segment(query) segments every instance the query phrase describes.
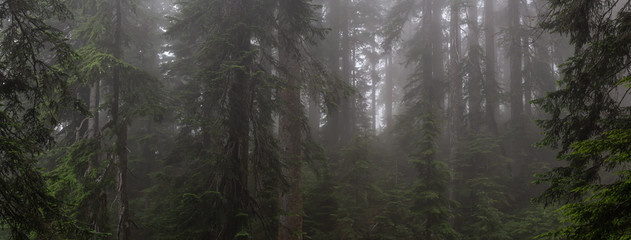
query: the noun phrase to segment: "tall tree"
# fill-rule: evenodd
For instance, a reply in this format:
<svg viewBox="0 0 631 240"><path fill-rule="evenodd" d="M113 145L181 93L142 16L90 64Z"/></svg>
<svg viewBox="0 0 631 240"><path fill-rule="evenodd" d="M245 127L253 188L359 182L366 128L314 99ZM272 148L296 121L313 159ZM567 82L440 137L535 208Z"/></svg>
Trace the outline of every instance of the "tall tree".
<svg viewBox="0 0 631 240"><path fill-rule="evenodd" d="M605 1L576 3L561 1L551 1L549 17L541 25L546 29L568 35L576 53L561 68L560 88L535 102L550 116L537 123L546 133L541 144L561 149L556 158L565 163L540 176L541 182L550 183L549 187L537 200L546 204L563 204L562 211L569 224L548 236L566 239L628 239L630 222L628 217L630 213L629 168L630 139L629 106L622 104L628 96L631 77L630 69L631 35L627 34L631 29L631 1Z"/></svg>
<svg viewBox="0 0 631 240"><path fill-rule="evenodd" d="M129 205L127 194L127 166L128 162L127 137L127 121L119 112L121 101L120 95L121 93L121 70L120 66L114 66L112 80L112 100L110 110L116 138L116 142L115 147L118 176L117 197L119 201L117 233L117 239L124 240L128 239L130 234ZM115 17L113 29L113 43L112 56L116 59L121 59L122 55L122 34L123 13L121 0L115 0L114 5Z"/></svg>
<svg viewBox="0 0 631 240"><path fill-rule="evenodd" d="M48 19L67 20L70 14L63 1L3 1L0 5L0 20L2 24L0 38L0 99L0 191L0 224L9 229L11 239L29 239L33 238L50 239L59 236L85 238L89 236L72 236L79 230L72 219L67 218L60 210L61 203L50 194L35 161L42 152L52 146L54 140L50 133L59 125L58 117L61 110L69 106L73 100L69 93L67 71L73 66L75 54L64 40L64 34L47 23Z"/></svg>
<svg viewBox="0 0 631 240"><path fill-rule="evenodd" d="M521 31L521 26L520 21L521 17L520 12L520 0L509 0L508 3L509 31L509 45L510 73L510 89L511 121L515 124L521 122L523 111L523 96L522 73L522 62Z"/></svg>
<svg viewBox="0 0 631 240"><path fill-rule="evenodd" d="M468 44L467 65L466 67L468 75L468 103L469 127L473 133L477 133L483 123L482 98L482 85L483 81L482 77L481 67L482 49L479 44L480 38L480 30L478 20L478 5L476 0L467 2L468 16L467 21L469 32L467 36Z"/></svg>
<svg viewBox="0 0 631 240"><path fill-rule="evenodd" d="M280 210L278 239L287 240L293 239L298 240L303 238L303 224L302 172L302 124L304 116L303 107L301 101L301 86L304 81L300 81L301 75L300 42L304 29L311 24L305 17L313 15L311 7L308 2L281 0L279 6L279 60L280 66L284 71L283 78L286 84L279 92L279 98L283 106L280 112L279 121L279 143L283 176L287 182L287 189L280 192Z"/></svg>
<svg viewBox="0 0 631 240"><path fill-rule="evenodd" d="M440 121L443 98L444 78L443 55L442 12L444 5L441 1L402 1L393 7L390 14L388 29L391 33L390 39L396 40L400 35L406 20L418 11L422 14L421 25L409 42L408 62L414 66L414 72L411 76L404 99L406 109L398 125L398 129L405 129L402 135L410 150L409 160L415 166L418 173L412 192L414 201L411 210L414 214L418 225L417 234L426 239L446 239L458 235L449 224L449 209L450 203L448 194L449 176L446 164L439 159L439 147L438 142L441 130Z"/></svg>
<svg viewBox="0 0 631 240"><path fill-rule="evenodd" d="M486 116L485 121L487 124L489 130L493 133L497 133L497 116L499 113L499 88L496 75L497 68L496 65L497 60L495 43L496 39L495 16L495 0L484 0L484 25L485 47L485 68L484 89L486 104Z"/></svg>

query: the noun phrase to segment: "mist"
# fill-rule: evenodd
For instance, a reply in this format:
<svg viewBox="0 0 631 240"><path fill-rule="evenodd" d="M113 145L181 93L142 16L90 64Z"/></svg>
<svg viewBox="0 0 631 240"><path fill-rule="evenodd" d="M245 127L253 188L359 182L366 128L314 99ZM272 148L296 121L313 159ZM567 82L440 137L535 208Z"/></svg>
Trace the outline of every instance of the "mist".
<svg viewBox="0 0 631 240"><path fill-rule="evenodd" d="M15 1L0 2L0 225L0 239L170 239L339 240L436 239L626 239L630 237L629 167L631 135L629 90L631 79L631 1L571 2L539 0L177 0L79 0Z"/></svg>

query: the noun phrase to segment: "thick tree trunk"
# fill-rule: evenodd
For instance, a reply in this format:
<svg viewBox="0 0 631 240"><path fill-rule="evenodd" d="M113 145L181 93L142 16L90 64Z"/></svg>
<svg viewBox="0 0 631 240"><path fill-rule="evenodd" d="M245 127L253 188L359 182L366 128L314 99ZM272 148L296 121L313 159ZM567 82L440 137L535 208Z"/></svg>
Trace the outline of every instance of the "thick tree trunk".
<svg viewBox="0 0 631 240"><path fill-rule="evenodd" d="M453 173L455 164L456 166L457 145L461 132L463 119L464 115L462 87L462 78L460 62L461 58L461 41L460 18L460 11L461 9L460 2L452 1L450 8L451 13L450 28L450 36L449 77L450 85L449 104L448 108L450 116L448 130L449 128L449 167ZM454 192L455 184L455 180L452 173L449 182L449 199L455 202L455 196ZM452 219L451 223L454 224Z"/></svg>
<svg viewBox="0 0 631 240"><path fill-rule="evenodd" d="M430 101L436 104L435 106L444 109L444 93L442 86L445 80L444 52L443 45L444 40L443 36L442 19L442 10L445 5L443 1L434 0L433 2L431 19L430 36L431 45L432 45L431 51L432 70L432 89Z"/></svg>
<svg viewBox="0 0 631 240"><path fill-rule="evenodd" d="M88 169L86 171L86 178L95 166L99 164L101 160L100 155L100 148L101 144L100 140L99 119L100 93L100 81L96 79L90 88L89 111L92 115L88 120L87 139L91 141L95 141L93 150L95 153L89 163ZM90 219L93 231L100 233L104 232L107 220L107 194L104 188L101 188L96 190L101 192L96 197L97 199L94 208L90 209ZM95 179L98 186L101 179Z"/></svg>
<svg viewBox="0 0 631 240"><path fill-rule="evenodd" d="M522 53L520 27L520 13L519 8L520 0L509 0L508 5L509 26L510 38L509 54L510 62L510 88L511 118L512 124L517 124L521 119L523 111L523 102L522 79Z"/></svg>
<svg viewBox="0 0 631 240"><path fill-rule="evenodd" d="M252 66L252 59L246 56L250 50L250 42L251 38L249 30L245 27L249 23L244 23L245 15L249 13L249 8L252 4L250 0L232 0L227 14L240 16L235 24L235 28L230 30L227 35L231 37L234 45L232 49L232 61L238 61L245 69L235 69L229 74L228 79L230 86L228 94L228 118L226 122L228 133L225 156L227 168L225 168L220 190L226 199L227 217L223 232L219 238L224 240L243 239L248 239L246 233L249 227L248 223L250 216L250 197L248 187L250 124L252 101L252 95L251 91L252 81L248 71Z"/></svg>
<svg viewBox="0 0 631 240"><path fill-rule="evenodd" d="M100 103L100 81L96 79L90 88L89 111L93 115L88 120L87 139L94 139L98 136L99 130L99 114L98 110Z"/></svg>
<svg viewBox="0 0 631 240"><path fill-rule="evenodd" d="M318 94L316 93L312 93L309 97L309 110L308 108L309 116L309 123L311 135L312 138L317 141L320 139L320 120L321 116L320 109L320 98Z"/></svg>
<svg viewBox="0 0 631 240"><path fill-rule="evenodd" d="M347 84L352 85L352 48L350 28L350 0L341 0L343 13L342 14L341 28L342 36L341 42L342 58L342 78ZM350 143L355 131L353 120L354 115L353 106L355 100L355 96L345 96L341 102L341 124L340 128L341 132L341 144L344 145Z"/></svg>
<svg viewBox="0 0 631 240"><path fill-rule="evenodd" d="M495 0L485 0L484 6L485 38L485 49L486 55L485 59L486 69L486 76L484 85L486 101L486 118L485 120L489 129L492 133L497 134L497 120L499 112L499 88L496 77L496 48L495 41L496 37L495 22Z"/></svg>
<svg viewBox="0 0 631 240"><path fill-rule="evenodd" d="M523 78L524 109L524 113L528 118L532 118L532 105L529 103L532 99L532 92L534 76L539 74L535 72L534 65L534 55L531 50L531 46L530 31L523 30L522 35L522 39L523 59L524 63ZM523 22L527 22L530 17L534 17L535 13L530 11L530 7L526 2L522 2L523 14L522 18Z"/></svg>
<svg viewBox="0 0 631 240"><path fill-rule="evenodd" d="M287 86L279 92L282 103L285 106L279 117L279 136L281 152L282 169L282 173L287 183L287 189L280 194L280 205L281 215L279 219L279 240L302 240L302 215L301 172L302 154L301 149L302 145L301 126L301 122L303 114L300 96L300 73L299 60L296 53L289 49L281 47L279 56L281 64L286 67L287 71L284 78L287 82ZM281 46L291 46L291 43L286 43Z"/></svg>
<svg viewBox="0 0 631 240"><path fill-rule="evenodd" d="M111 112L116 136L116 144L115 148L118 166L118 186L117 191L119 203L117 231L118 240L124 240L128 239L130 234L129 215L127 191L127 124L122 115L121 117L119 110L120 104L121 74L119 66L115 66L113 70L113 92ZM122 24L123 20L121 0L115 0L115 10L114 45L113 56L119 60L122 55Z"/></svg>
<svg viewBox="0 0 631 240"><path fill-rule="evenodd" d="M469 33L468 38L469 52L468 56L469 62L468 66L469 78L469 109L470 127L473 132L477 132L482 124L483 122L481 107L482 101L482 75L480 65L480 58L481 60L479 39L480 33L478 21L478 14L477 1L470 1L468 9L468 19Z"/></svg>
<svg viewBox="0 0 631 240"><path fill-rule="evenodd" d="M340 46L341 20L342 17L340 0L329 0L329 9L327 16L327 22L332 31L329 34L330 37L326 39L330 48L328 51L328 66L332 73L336 77L340 77L340 58L341 50ZM337 158L336 152L339 147L340 137L341 131L340 127L342 126L341 119L341 111L340 109L341 99L335 99L336 103L328 103L328 110L326 118L327 122L326 127L323 131L323 142L325 145L331 152L331 161L335 162Z"/></svg>

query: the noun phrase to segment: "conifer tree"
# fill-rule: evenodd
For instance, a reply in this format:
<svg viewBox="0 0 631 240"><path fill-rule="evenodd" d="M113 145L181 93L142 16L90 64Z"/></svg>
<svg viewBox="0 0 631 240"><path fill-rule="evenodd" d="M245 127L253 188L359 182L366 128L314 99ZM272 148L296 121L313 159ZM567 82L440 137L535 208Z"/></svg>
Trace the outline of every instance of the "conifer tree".
<svg viewBox="0 0 631 240"><path fill-rule="evenodd" d="M52 135L53 128L58 127L60 112L71 105L73 101L68 88L69 72L76 56L69 45L65 42L63 33L46 22L50 20L68 20L70 15L63 1L20 1L12 0L0 2L0 67L0 127L0 225L9 230L10 239L53 239L59 237L71 238L76 237L85 238L89 235L77 236L72 234L82 233L76 224L61 211L62 203L51 195L36 164L37 157L53 145L54 139Z"/></svg>
<svg viewBox="0 0 631 240"><path fill-rule="evenodd" d="M404 23L419 9L422 16L420 28L410 42L411 47L409 51L408 60L415 68L415 72L410 78L410 82L404 100L406 104L406 112L399 123L399 128L406 130L403 141L412 142L409 146L411 150L410 161L416 168L418 172L418 178L415 183L412 191L414 202L411 210L414 214L417 234L426 239L447 239L458 235L449 224L449 209L450 203L448 195L449 178L447 166L439 157L438 141L441 130L441 110L444 87L442 34L441 23L444 4L440 1L403 1L393 8L402 12L390 13L391 28L394 35L392 39L398 38Z"/></svg>
<svg viewBox="0 0 631 240"><path fill-rule="evenodd" d="M576 3L563 1L550 1L549 17L541 25L546 29L569 36L575 52L561 68L560 88L535 102L550 116L539 121L538 125L546 132L541 144L560 149L557 160L562 160L564 165L553 169L540 176L540 181L550 184L548 188L537 200L548 205L560 204L568 225L547 237L561 239L629 239L629 204L630 194L628 168L630 144L629 107L622 104L627 96L631 77L629 72L631 45L631 38L629 34L631 23L631 6L629 1L605 1Z"/></svg>

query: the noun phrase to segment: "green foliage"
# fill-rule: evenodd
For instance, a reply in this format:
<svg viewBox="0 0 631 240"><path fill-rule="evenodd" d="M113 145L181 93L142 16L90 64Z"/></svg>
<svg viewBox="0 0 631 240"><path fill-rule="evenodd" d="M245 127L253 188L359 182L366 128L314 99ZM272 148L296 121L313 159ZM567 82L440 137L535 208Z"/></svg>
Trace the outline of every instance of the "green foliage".
<svg viewBox="0 0 631 240"><path fill-rule="evenodd" d="M535 102L551 116L547 119L538 121L539 126L545 130L545 137L540 144L560 148L557 158L567 164L539 176L539 183L550 183L549 187L537 200L547 205L554 204L563 204L561 210L568 225L545 236L551 238L576 239L629 239L630 222L627 203L630 196L628 191L629 133L629 107L621 104L628 92L628 87L624 85L629 76L628 67L631 62L627 54L631 48L631 36L627 35L631 21L629 4L616 8L616 2L608 1L577 4L560 1L551 1L551 16L542 26L547 29L569 35L572 43L575 47L575 54L560 68L563 76L559 83L562 88ZM627 92L618 97L614 91ZM603 14L611 17L601 18Z"/></svg>
<svg viewBox="0 0 631 240"><path fill-rule="evenodd" d="M507 185L505 181L508 177L506 170L508 166L508 160L499 153L499 137L489 134L480 133L471 134L459 142L456 170L456 182L458 187L454 190L456 197L461 204L456 212L460 215L456 218L461 232L467 239L511 239L504 225L506 220L506 214L502 209L508 205Z"/></svg>
<svg viewBox="0 0 631 240"><path fill-rule="evenodd" d="M108 161L97 161L103 153L101 151L100 141L96 139L90 139L86 140L82 140L68 147L60 147L48 153L47 158L55 158L57 168L46 174L47 178L47 184L52 194L57 198L63 201L62 209L80 224L86 227L92 226L98 222L107 222L107 209L100 209L105 213L98 213L99 209L104 207L101 202L107 188L112 186L114 182L113 176L112 163ZM100 237L105 237L108 235L101 231Z"/></svg>
<svg viewBox="0 0 631 240"><path fill-rule="evenodd" d="M60 203L46 189L45 182L36 166L36 156L53 145L52 130L59 123L57 117L61 109L70 106L73 100L68 93L66 71L71 68L75 55L63 37L63 33L44 22L53 18L64 20L69 17L69 13L62 1L48 0L46 1L3 1L0 5L0 55L1 80L0 93L0 193L3 197L0 203L0 224L8 229L10 238L15 239L46 238L52 239L77 236L86 233L74 221L63 214L59 207Z"/></svg>
<svg viewBox="0 0 631 240"><path fill-rule="evenodd" d="M526 208L517 209L506 216L504 227L510 239L532 239L535 237L540 238L540 235L544 234L557 229L562 226L560 213L551 209L545 208L540 205L533 205Z"/></svg>

